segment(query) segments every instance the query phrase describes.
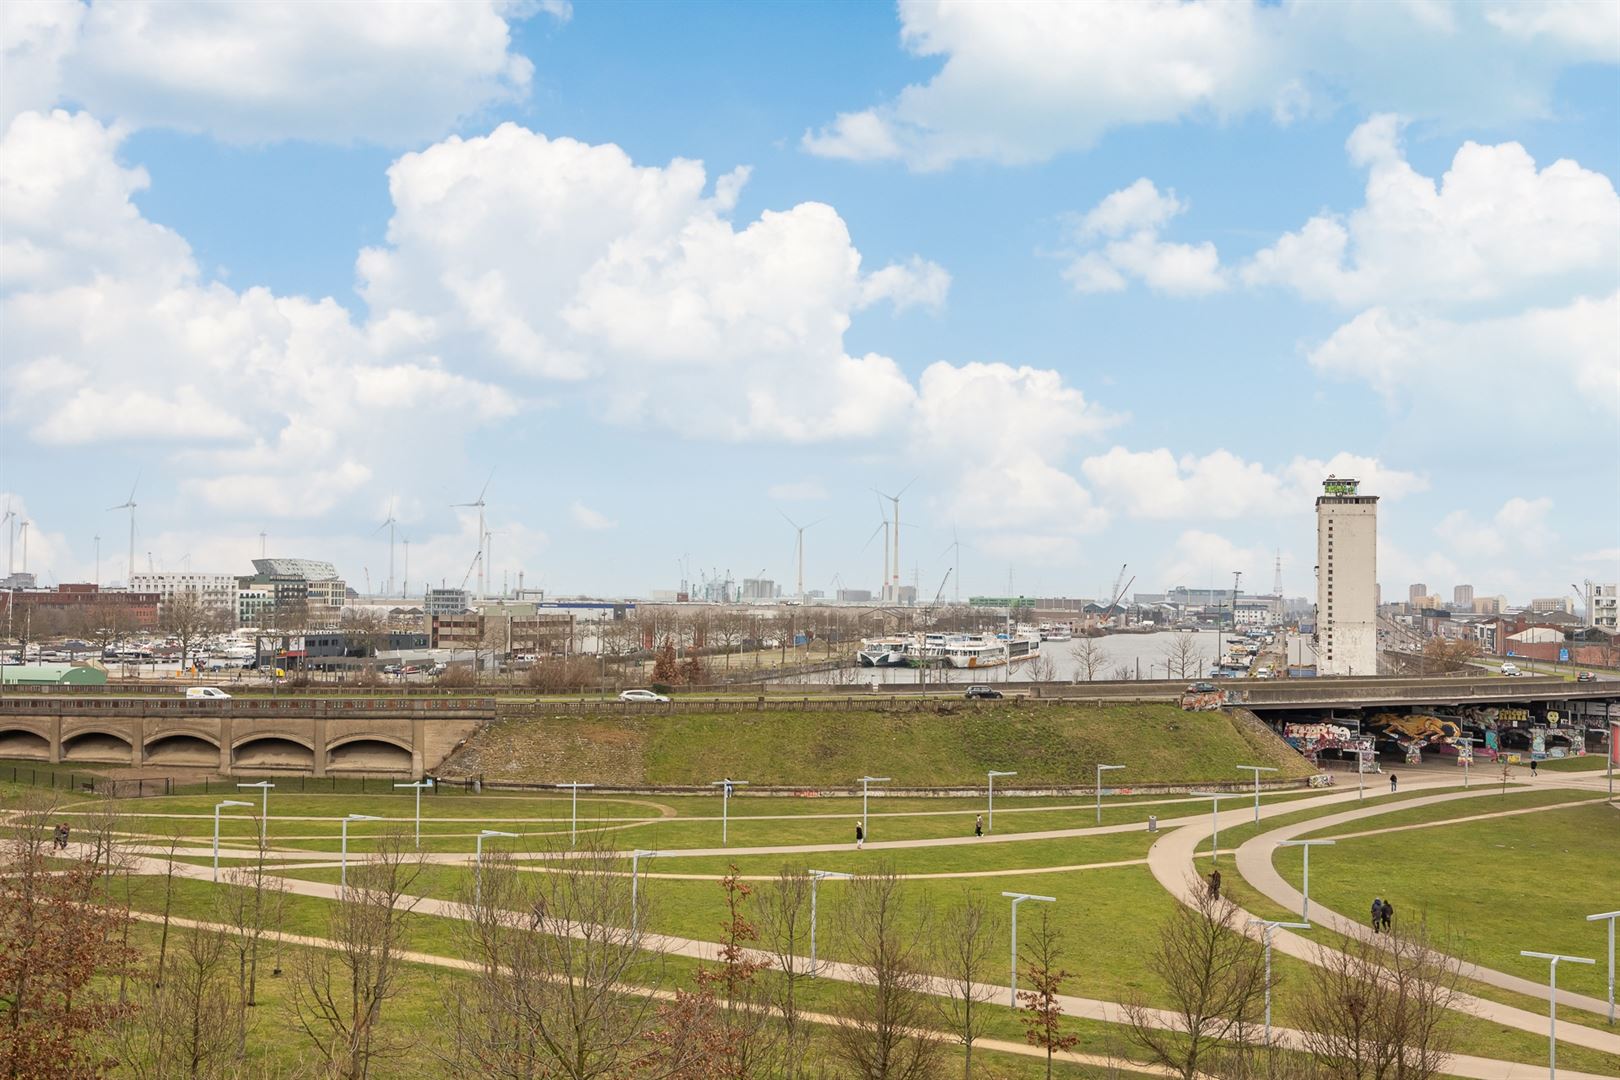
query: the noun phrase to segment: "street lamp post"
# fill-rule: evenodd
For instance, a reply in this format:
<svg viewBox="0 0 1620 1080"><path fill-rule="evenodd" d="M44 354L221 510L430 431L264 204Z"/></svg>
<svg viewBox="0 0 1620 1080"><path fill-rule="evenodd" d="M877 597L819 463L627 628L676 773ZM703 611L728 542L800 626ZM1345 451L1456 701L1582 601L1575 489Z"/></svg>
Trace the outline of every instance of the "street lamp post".
<svg viewBox="0 0 1620 1080"><path fill-rule="evenodd" d="M1464 768L1465 790L1469 788L1474 744L1479 741L1473 737L1460 736L1454 741L1466 745L1466 755L1459 749L1459 763Z"/></svg>
<svg viewBox="0 0 1620 1080"><path fill-rule="evenodd" d="M587 783L572 782L568 783L560 783L553 785L558 788L567 788L572 790L572 808L570 841L572 846L577 846L577 808L578 792L580 788L593 788L595 783Z"/></svg>
<svg viewBox="0 0 1620 1080"><path fill-rule="evenodd" d="M728 779L711 782L711 786L720 786L722 790L723 803L722 822L722 846L728 846L728 812L729 800L734 786L747 785L749 781Z"/></svg>
<svg viewBox="0 0 1620 1080"><path fill-rule="evenodd" d="M481 861L482 844L484 839L494 837L517 838L517 834L506 832L486 829L480 831L475 840L475 910L481 907Z"/></svg>
<svg viewBox="0 0 1620 1080"><path fill-rule="evenodd" d="M1260 772L1279 771L1274 767L1267 767L1248 765L1241 765L1236 767L1240 771L1247 770L1252 772L1254 781L1254 821L1257 826L1260 822Z"/></svg>
<svg viewBox="0 0 1620 1080"><path fill-rule="evenodd" d="M357 814L353 813L341 820L340 887L346 889L347 853L347 840L348 826L351 821L373 821L382 819L376 816Z"/></svg>
<svg viewBox="0 0 1620 1080"><path fill-rule="evenodd" d="M1560 961L1585 964L1595 964L1594 959L1532 951L1521 950L1521 956L1550 960L1549 975L1549 1080L1556 1080L1556 971Z"/></svg>
<svg viewBox="0 0 1620 1080"><path fill-rule="evenodd" d="M631 852L632 864L632 892L631 896L632 906L631 931L633 940L638 933L639 917L638 885L639 877L639 859L656 857L661 853L655 850L636 849Z"/></svg>
<svg viewBox="0 0 1620 1080"><path fill-rule="evenodd" d="M987 774L987 831L993 832L993 789L994 779L998 777L1009 777L1018 775L1016 771L1005 771L989 770Z"/></svg>
<svg viewBox="0 0 1620 1080"><path fill-rule="evenodd" d="M859 779L862 784L863 790L862 797L863 801L862 812L862 837L869 840L868 819L867 809L868 805L869 783L885 783L890 781L891 777L882 777L864 776Z"/></svg>
<svg viewBox="0 0 1620 1080"><path fill-rule="evenodd" d="M1608 965L1607 986L1608 1020L1611 1026L1615 1023L1616 1016L1615 1001L1615 920L1620 917L1620 910L1586 916L1588 922L1606 921L1608 925L1608 947L1607 951Z"/></svg>
<svg viewBox="0 0 1620 1080"><path fill-rule="evenodd" d="M1122 765L1098 764L1096 768L1096 788L1095 792L1096 810L1096 822L1099 827L1102 823L1101 808L1102 782L1102 775L1104 771L1122 769L1126 767Z"/></svg>
<svg viewBox="0 0 1620 1080"><path fill-rule="evenodd" d="M1287 840L1278 842L1278 846L1286 846L1299 847L1303 849L1303 895L1302 918L1309 922L1309 851L1314 846L1331 846L1337 842L1330 839L1316 839L1314 840Z"/></svg>
<svg viewBox="0 0 1620 1080"><path fill-rule="evenodd" d="M1224 797L1234 797L1232 793L1194 792L1189 793L1196 797L1212 799L1212 863L1217 864L1219 851L1218 842L1218 804L1220 799Z"/></svg>
<svg viewBox="0 0 1620 1080"><path fill-rule="evenodd" d="M261 790L261 847L268 847L267 822L267 805L268 791L277 785L268 781L260 781L251 783L240 782L236 785L239 789L246 788L256 788Z"/></svg>
<svg viewBox="0 0 1620 1080"><path fill-rule="evenodd" d="M1251 925L1259 924L1263 926L1263 939L1265 959L1265 1042L1268 1047L1271 1043L1271 934L1276 928L1303 929L1311 929L1311 924L1257 919L1252 918L1247 922Z"/></svg>
<svg viewBox="0 0 1620 1080"><path fill-rule="evenodd" d="M811 881L810 970L809 974L814 978L816 971L817 886L820 880L827 879L849 879L853 876L847 873L816 870L808 871Z"/></svg>
<svg viewBox="0 0 1620 1080"><path fill-rule="evenodd" d="M225 808L236 807L251 807L251 803L237 800L225 800L216 805L214 812L213 859L213 882L218 883L220 835L220 811Z"/></svg>
<svg viewBox="0 0 1620 1080"><path fill-rule="evenodd" d="M415 789L415 847L420 850L420 816L421 794L424 789L433 789L434 781L430 778L422 781L407 783L394 783L395 788Z"/></svg>
<svg viewBox="0 0 1620 1080"><path fill-rule="evenodd" d="M1004 891L1002 895L1012 900L1011 909L1011 951L1009 1001L1009 1007L1016 1007L1017 964L1017 917L1018 905L1026 900L1056 903L1055 897Z"/></svg>

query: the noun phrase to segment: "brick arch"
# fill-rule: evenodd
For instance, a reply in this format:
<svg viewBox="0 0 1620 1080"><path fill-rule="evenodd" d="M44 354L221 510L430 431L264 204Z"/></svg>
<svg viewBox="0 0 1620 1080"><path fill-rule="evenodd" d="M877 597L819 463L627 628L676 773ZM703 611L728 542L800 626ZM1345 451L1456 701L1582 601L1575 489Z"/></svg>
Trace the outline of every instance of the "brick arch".
<svg viewBox="0 0 1620 1080"><path fill-rule="evenodd" d="M51 743L49 737L27 726L12 724L0 728L0 757L25 760L48 761L50 757Z"/></svg>
<svg viewBox="0 0 1620 1080"><path fill-rule="evenodd" d="M125 733L105 728L86 726L64 735L61 741L61 760L65 762L77 761L126 764L130 763L133 746L130 737Z"/></svg>

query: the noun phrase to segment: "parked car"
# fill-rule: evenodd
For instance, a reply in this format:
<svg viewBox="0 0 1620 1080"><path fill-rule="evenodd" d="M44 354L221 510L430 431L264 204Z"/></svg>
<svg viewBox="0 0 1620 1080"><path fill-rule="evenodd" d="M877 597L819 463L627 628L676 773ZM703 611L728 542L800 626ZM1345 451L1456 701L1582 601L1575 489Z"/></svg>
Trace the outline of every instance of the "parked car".
<svg viewBox="0 0 1620 1080"><path fill-rule="evenodd" d="M1582 671L1577 676L1577 682L1591 682L1596 680L1596 677L1594 673L1589 671Z"/></svg>
<svg viewBox="0 0 1620 1080"><path fill-rule="evenodd" d="M207 686L189 687L185 689L185 697L189 700L229 700L231 695L216 687Z"/></svg>
<svg viewBox="0 0 1620 1080"><path fill-rule="evenodd" d="M1000 699L1004 696L1002 692L990 686L977 684L968 686L964 696L968 699Z"/></svg>
<svg viewBox="0 0 1620 1080"><path fill-rule="evenodd" d="M1189 685L1186 692L1191 693L1209 693L1216 692L1218 688L1214 683L1206 681L1198 681Z"/></svg>
<svg viewBox="0 0 1620 1080"><path fill-rule="evenodd" d="M620 692L619 697L620 702L643 703L663 703L671 701L669 697L647 689L631 689Z"/></svg>

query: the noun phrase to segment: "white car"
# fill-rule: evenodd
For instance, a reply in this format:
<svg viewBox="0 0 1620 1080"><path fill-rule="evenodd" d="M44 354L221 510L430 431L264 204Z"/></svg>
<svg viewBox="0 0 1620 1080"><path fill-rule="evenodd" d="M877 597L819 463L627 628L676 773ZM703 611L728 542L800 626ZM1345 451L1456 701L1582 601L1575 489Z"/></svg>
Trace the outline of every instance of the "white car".
<svg viewBox="0 0 1620 1080"><path fill-rule="evenodd" d="M1519 676L1521 673L1520 669L1513 663L1503 663L1500 670L1500 674L1504 676Z"/></svg>
<svg viewBox="0 0 1620 1080"><path fill-rule="evenodd" d="M620 702L645 703L666 703L670 701L670 697L645 689L631 689L620 692L619 697Z"/></svg>
<svg viewBox="0 0 1620 1080"><path fill-rule="evenodd" d="M216 687L208 686L201 687L188 687L185 691L185 697L189 700L229 700L232 696Z"/></svg>

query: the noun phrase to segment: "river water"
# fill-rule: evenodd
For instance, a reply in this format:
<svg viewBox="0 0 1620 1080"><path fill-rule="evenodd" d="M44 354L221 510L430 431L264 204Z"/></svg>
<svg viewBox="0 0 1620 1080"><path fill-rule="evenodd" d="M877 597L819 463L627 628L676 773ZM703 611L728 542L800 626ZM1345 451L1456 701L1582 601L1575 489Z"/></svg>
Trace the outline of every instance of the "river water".
<svg viewBox="0 0 1620 1080"><path fill-rule="evenodd" d="M974 670L947 668L855 668L791 677L784 682L868 684L874 679L887 684L1028 682L1042 677L1069 682L1082 677L1073 650L1080 639L1068 642L1043 642L1040 655L1052 661L1050 675L1041 670L1046 666L1036 659L1014 665ZM1096 673L1097 680L1119 678L1121 668L1129 670L1128 678L1161 679L1170 678L1166 654L1178 633L1160 632L1144 634L1115 634L1094 639L1104 658ZM1189 678L1205 676L1216 656L1217 634L1212 631L1193 632L1197 650L1196 676L1189 671ZM1290 662L1315 662L1308 641L1290 635L1289 654ZM1231 635L1221 634L1223 641Z"/></svg>

